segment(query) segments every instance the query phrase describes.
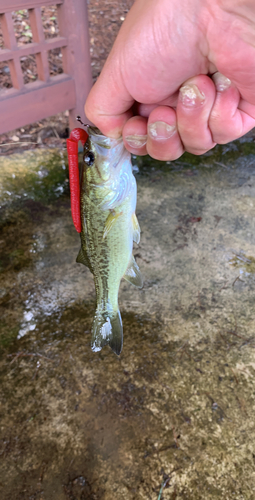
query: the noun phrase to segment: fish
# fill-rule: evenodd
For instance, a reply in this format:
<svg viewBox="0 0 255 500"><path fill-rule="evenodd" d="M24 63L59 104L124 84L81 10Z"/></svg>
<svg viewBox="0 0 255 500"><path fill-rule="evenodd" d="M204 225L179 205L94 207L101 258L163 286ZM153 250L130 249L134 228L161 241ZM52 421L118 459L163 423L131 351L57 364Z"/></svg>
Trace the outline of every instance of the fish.
<svg viewBox="0 0 255 500"><path fill-rule="evenodd" d="M121 279L123 278L136 287L142 288L143 282L141 273L132 253L134 240L138 245L140 238L140 227L135 213L137 197L137 190L136 181L132 171L131 155L125 148L122 138L116 139L105 137L97 127L87 126L88 138L84 146L83 165L81 174L80 193L81 228L81 248L75 261L88 267L94 277L96 296L96 308L92 328L91 349L95 352L99 351L108 344L117 355L121 353L123 342L123 327L118 302L118 296Z"/></svg>

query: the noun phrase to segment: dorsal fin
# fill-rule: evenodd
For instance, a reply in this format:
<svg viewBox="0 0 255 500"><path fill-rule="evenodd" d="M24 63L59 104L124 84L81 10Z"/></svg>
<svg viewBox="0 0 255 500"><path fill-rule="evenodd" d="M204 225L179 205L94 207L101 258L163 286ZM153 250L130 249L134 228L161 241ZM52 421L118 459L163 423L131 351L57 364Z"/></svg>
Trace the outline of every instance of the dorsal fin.
<svg viewBox="0 0 255 500"><path fill-rule="evenodd" d="M88 258L86 254L82 248L81 248L76 259L77 264L78 263L81 263L88 267L90 267Z"/></svg>

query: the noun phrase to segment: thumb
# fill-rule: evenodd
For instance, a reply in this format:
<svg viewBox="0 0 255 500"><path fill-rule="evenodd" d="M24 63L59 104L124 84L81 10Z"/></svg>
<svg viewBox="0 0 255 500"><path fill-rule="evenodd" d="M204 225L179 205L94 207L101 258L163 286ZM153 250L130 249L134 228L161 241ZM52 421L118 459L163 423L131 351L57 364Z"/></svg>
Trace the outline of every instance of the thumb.
<svg viewBox="0 0 255 500"><path fill-rule="evenodd" d="M119 65L115 58L110 55L97 81L92 88L88 96L85 106L85 113L87 117L93 124L99 128L104 135L114 138L119 138L122 134L122 130L126 122L133 114L130 108L132 107L134 100L125 87L121 73L119 69Z"/></svg>

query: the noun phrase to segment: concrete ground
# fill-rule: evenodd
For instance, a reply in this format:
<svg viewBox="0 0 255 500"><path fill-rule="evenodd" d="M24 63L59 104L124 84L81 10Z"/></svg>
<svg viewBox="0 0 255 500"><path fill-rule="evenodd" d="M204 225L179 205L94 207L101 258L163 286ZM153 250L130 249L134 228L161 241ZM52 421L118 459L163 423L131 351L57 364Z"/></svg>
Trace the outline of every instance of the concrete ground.
<svg viewBox="0 0 255 500"><path fill-rule="evenodd" d="M176 162L162 163L147 158L135 159L138 190L137 216L141 227L141 244L133 250L144 277L144 288L139 290L122 281L119 298L124 330L124 348L119 358L106 347L99 353L91 353L90 334L95 298L93 278L88 269L75 263L80 244L71 220L65 159L55 151L29 151L23 154L0 158L0 375L1 379L0 406L0 484L2 500L174 500L255 499L255 386L253 378L255 373L255 199L255 146L252 136L216 149L200 158L186 155Z"/></svg>

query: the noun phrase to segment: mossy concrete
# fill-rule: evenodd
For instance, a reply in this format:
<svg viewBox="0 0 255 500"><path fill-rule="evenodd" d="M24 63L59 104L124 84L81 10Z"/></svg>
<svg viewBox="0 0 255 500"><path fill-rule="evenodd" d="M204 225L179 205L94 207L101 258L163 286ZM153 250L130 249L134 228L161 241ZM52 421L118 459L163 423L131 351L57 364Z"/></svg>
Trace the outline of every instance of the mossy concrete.
<svg viewBox="0 0 255 500"><path fill-rule="evenodd" d="M32 153L0 159L1 185L0 279L1 403L0 479L1 499L90 500L215 500L251 500L255 498L255 431L254 420L255 398L255 218L255 145L251 136L230 145L221 146L200 158L187 155L176 162L162 163L149 159L136 158L138 191L137 215L141 228L141 244L133 250L145 280L144 289L138 290L123 281L119 297L124 329L124 348L119 358L106 347L99 353L91 353L90 334L95 298L93 279L88 269L75 263L80 244L71 219L64 159L55 152L45 152L44 159Z"/></svg>

